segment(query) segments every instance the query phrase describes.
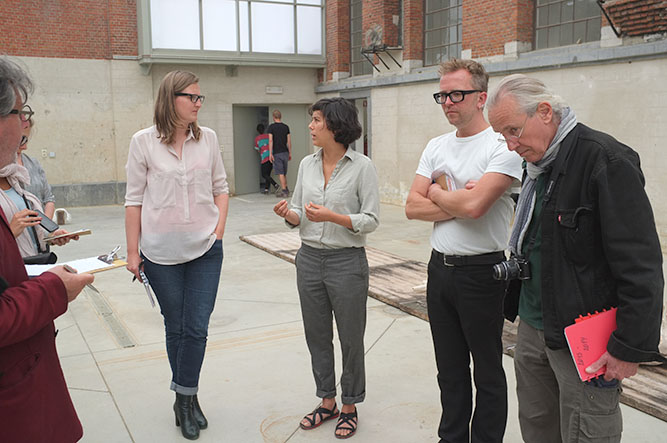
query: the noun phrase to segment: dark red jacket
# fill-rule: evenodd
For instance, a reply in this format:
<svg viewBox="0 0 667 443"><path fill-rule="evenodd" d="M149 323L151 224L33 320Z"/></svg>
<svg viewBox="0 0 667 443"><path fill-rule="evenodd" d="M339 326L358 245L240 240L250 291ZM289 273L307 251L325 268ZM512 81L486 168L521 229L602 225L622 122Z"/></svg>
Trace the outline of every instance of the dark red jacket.
<svg viewBox="0 0 667 443"><path fill-rule="evenodd" d="M82 437L83 431L69 395L56 350L53 320L66 311L68 302L65 288L61 280L54 274L48 272L37 278L29 280L15 240L10 230L4 214L0 209L0 277L7 281L8 287L0 295L0 442L41 442L68 443L76 441Z"/></svg>

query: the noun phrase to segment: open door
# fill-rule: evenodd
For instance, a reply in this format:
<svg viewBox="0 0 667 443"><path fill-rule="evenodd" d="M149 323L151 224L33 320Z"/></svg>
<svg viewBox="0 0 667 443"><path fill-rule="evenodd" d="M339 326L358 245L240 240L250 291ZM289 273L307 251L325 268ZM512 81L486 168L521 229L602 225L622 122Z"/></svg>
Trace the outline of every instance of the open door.
<svg viewBox="0 0 667 443"><path fill-rule="evenodd" d="M268 106L241 106L233 105L234 165L235 194L246 194L259 192L261 175L260 170L260 160L259 153L254 150L254 139L258 134L256 128L259 123L263 123L266 128L268 117Z"/></svg>
<svg viewBox="0 0 667 443"><path fill-rule="evenodd" d="M352 149L369 157L372 158L372 147L371 124L371 107L370 90L362 90L358 91L341 93L341 97L348 99L354 104L358 112L358 118L362 128L362 133L360 138L350 145Z"/></svg>

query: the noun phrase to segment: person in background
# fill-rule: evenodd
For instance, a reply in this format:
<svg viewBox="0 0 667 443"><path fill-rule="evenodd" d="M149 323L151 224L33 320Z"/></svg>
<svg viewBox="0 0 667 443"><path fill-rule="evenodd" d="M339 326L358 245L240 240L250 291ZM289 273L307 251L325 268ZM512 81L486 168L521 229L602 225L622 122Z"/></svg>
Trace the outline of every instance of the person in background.
<svg viewBox="0 0 667 443"><path fill-rule="evenodd" d="M67 311L69 301L73 301L85 286L95 280L92 274L75 274L68 272L61 266L55 266L37 277L29 279L9 222L1 208L0 210L0 421L0 442L20 443L75 442L82 438L83 431L67 388L55 345L56 331L52 321ZM27 126L31 111L24 106L33 87L28 75L15 63L6 57L0 57L0 169L15 162L23 130Z"/></svg>
<svg viewBox="0 0 667 443"><path fill-rule="evenodd" d="M517 152L525 161L525 173L509 244L515 271L507 274L511 289L506 299L506 316L511 321L520 316L514 360L519 408L519 421L523 440L528 443L595 442L621 442L622 418L619 404L622 380L636 374L639 362L666 361L658 354L664 282L661 248L638 154L609 135L578 123L574 111L540 80L516 73L501 80L488 99L489 122L506 142L509 150ZM616 329L611 335L604 354L586 370L592 374L606 365L606 374L587 382L581 381L566 342L564 328L574 323L579 316L617 306Z"/></svg>
<svg viewBox="0 0 667 443"><path fill-rule="evenodd" d="M30 181L28 170L17 163L11 163L0 169L0 206L10 223L10 228L15 238L23 258L33 257L49 251L46 238L50 235L68 234L65 229L58 229L50 233L39 225L42 219L35 210L43 211L41 200L36 196L24 189L25 184ZM48 243L61 246L72 240L78 240L78 236L54 239ZM51 254L53 260L43 264L55 263L55 255Z"/></svg>
<svg viewBox="0 0 667 443"><path fill-rule="evenodd" d="M277 194L278 198L287 198L289 195L289 191L286 178L288 166L288 161L292 159L291 152L292 148L291 143L291 136L289 127L281 121L282 116L279 110L275 109L272 114L274 122L268 128L267 132L269 136L269 158L275 170L279 177L281 188Z"/></svg>
<svg viewBox="0 0 667 443"><path fill-rule="evenodd" d="M171 389L177 394L174 405L175 421L186 439L196 439L209 424L198 402L199 378L206 347L209 321L216 299L223 257L223 238L229 202L228 186L216 132L198 125L197 118L205 97L201 94L198 77L191 72L172 71L164 77L158 89L154 115L155 125L137 132L131 139L127 164L127 190L125 198L126 215L127 269L141 281L139 270L143 268L159 302L165 325L167 353L172 372Z"/></svg>
<svg viewBox="0 0 667 443"><path fill-rule="evenodd" d="M260 123L256 127L258 134L255 138L254 143L254 149L259 152L261 165L261 174L264 186L262 193L267 195L271 184L276 191L278 189L278 185L272 177L271 174L273 165L270 159L269 145L270 137L268 134L264 134L264 125Z"/></svg>
<svg viewBox="0 0 667 443"><path fill-rule="evenodd" d="M27 169L29 174L30 184L23 184L23 189L38 197L41 202L44 214L53 220L55 209L55 197L49 184L44 170L38 160L29 156L25 152L28 147L28 143L30 139L34 124L34 119L31 118L28 125L23 132L25 142L19 147L19 154L17 158L17 163Z"/></svg>
<svg viewBox="0 0 667 443"><path fill-rule="evenodd" d="M379 194L376 170L369 158L348 147L361 135L356 106L342 98L328 98L317 101L309 110L312 120L309 127L314 145L321 147L317 152L304 158L299 166L298 177L291 204L282 199L274 208L274 212L285 219L287 225L292 228L298 227L302 243L296 257L297 283L307 344L311 355L312 370L316 386L316 396L322 398L321 405L302 419L300 427L305 430L314 429L326 421L340 416L335 431L336 438L348 438L355 434L358 424L356 404L365 400L364 336L366 321L366 304L369 280L369 271L365 248L367 234L375 230L379 223ZM333 334L332 322L334 315L342 349L343 371L341 378L342 400L343 405L340 412L336 405L336 385L334 369Z"/></svg>
<svg viewBox="0 0 667 443"><path fill-rule="evenodd" d="M434 138L427 145L421 157L405 208L407 218L434 222L431 237L432 252L428 266L427 305L438 373L442 412L438 433L441 442L458 443L502 442L507 418L507 386L502 361L503 304L505 283L493 279L493 265L504 260L513 208L509 187L521 178L521 160L516 154L509 152L485 119L484 114L489 76L481 64L471 60L451 59L441 65L439 91L433 96L449 122L457 130ZM470 361L472 355L475 390L474 412Z"/></svg>

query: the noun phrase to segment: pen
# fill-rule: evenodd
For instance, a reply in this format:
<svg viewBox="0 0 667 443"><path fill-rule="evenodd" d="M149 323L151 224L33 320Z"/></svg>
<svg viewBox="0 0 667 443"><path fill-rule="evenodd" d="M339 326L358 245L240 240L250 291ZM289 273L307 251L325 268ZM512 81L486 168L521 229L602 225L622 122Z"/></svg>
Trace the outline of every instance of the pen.
<svg viewBox="0 0 667 443"><path fill-rule="evenodd" d="M151 292L150 284L144 272L141 268L142 264L143 266L143 260L139 265L139 273L146 292L152 307L155 307L155 303L154 298ZM132 282L136 281L137 279L136 275L134 275L132 279Z"/></svg>
<svg viewBox="0 0 667 443"><path fill-rule="evenodd" d="M79 274L78 273L75 269L68 265L66 264L62 264L63 268L68 272L75 274ZM86 288L87 287L92 290L99 294L101 292L91 284L86 284Z"/></svg>
<svg viewBox="0 0 667 443"><path fill-rule="evenodd" d="M152 307L155 307L155 302L151 292L151 290L149 282L143 270L139 269L139 273L141 277L143 284L147 294Z"/></svg>

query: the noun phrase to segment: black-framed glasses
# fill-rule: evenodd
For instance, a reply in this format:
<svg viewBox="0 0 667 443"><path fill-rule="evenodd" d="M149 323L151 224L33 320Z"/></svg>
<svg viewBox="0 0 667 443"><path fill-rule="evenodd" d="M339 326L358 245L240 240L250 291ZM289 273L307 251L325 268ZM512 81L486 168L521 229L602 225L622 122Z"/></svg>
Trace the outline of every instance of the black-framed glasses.
<svg viewBox="0 0 667 443"><path fill-rule="evenodd" d="M18 114L22 122L29 122L34 114L34 112L29 105L25 105L20 109L22 110L17 109L13 109L8 113L11 114Z"/></svg>
<svg viewBox="0 0 667 443"><path fill-rule="evenodd" d="M477 92L483 92L480 90L456 90L448 93L446 92L438 92L433 94L434 99L437 104L444 104L449 96L451 103L458 103L464 100L466 95Z"/></svg>
<svg viewBox="0 0 667 443"><path fill-rule="evenodd" d="M182 96L189 97L190 101L193 103L197 103L199 100L201 104L203 104L206 96L202 95L194 94L181 92L177 92L173 95L178 96Z"/></svg>

